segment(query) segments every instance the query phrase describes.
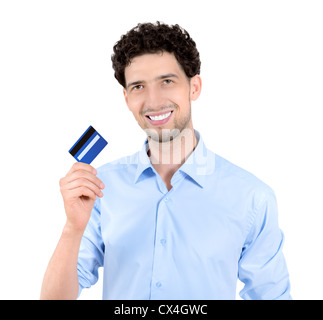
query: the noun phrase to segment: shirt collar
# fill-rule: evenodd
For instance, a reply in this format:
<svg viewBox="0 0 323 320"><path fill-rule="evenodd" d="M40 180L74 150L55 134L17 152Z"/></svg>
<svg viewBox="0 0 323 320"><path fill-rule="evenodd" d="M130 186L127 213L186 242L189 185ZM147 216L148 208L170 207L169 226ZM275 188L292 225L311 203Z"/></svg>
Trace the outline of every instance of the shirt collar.
<svg viewBox="0 0 323 320"><path fill-rule="evenodd" d="M182 172L201 187L204 188L206 183L206 176L211 174L214 172L215 164L215 154L208 149L207 148L200 134L197 130L194 130L196 138L198 142L196 147L192 153L182 166L178 170Z"/></svg>
<svg viewBox="0 0 323 320"><path fill-rule="evenodd" d="M189 177L193 182L197 183L200 187L204 188L206 181L206 176L211 174L214 170L215 158L215 154L207 149L200 134L197 130L194 130L196 138L198 142L195 149L185 162L178 170L179 171ZM136 183L141 180L147 177L154 175L154 169L151 164L150 160L147 153L149 148L148 140L147 138L140 152L137 153L138 157L137 162L138 163L134 182Z"/></svg>
<svg viewBox="0 0 323 320"><path fill-rule="evenodd" d="M141 180L146 176L151 174L153 168L151 164L150 160L148 156L148 150L149 148L148 139L146 139L144 144L141 150L137 154L137 160L136 158L137 164L137 168L134 181L136 183ZM151 169L149 170L146 169Z"/></svg>

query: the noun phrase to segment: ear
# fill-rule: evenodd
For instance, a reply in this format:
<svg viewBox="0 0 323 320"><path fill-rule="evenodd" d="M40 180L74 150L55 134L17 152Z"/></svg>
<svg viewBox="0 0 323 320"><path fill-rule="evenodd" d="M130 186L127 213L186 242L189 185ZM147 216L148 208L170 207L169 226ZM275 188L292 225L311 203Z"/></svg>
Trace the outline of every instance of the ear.
<svg viewBox="0 0 323 320"><path fill-rule="evenodd" d="M123 87L123 92L126 104L127 104L128 108L129 108L128 102L128 98L126 89L124 88Z"/></svg>
<svg viewBox="0 0 323 320"><path fill-rule="evenodd" d="M190 97L192 101L196 101L199 96L201 92L202 86L202 81L200 76L198 75L196 75L190 79Z"/></svg>

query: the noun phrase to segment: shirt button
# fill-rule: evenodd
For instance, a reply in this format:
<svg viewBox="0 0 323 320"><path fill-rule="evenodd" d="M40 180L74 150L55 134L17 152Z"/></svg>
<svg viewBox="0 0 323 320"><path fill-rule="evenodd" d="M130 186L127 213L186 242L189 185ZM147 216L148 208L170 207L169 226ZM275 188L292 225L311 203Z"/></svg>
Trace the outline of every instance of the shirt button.
<svg viewBox="0 0 323 320"><path fill-rule="evenodd" d="M157 282L156 285L157 288L160 288L162 286L161 282Z"/></svg>
<svg viewBox="0 0 323 320"><path fill-rule="evenodd" d="M160 242L163 246L166 244L166 239L161 239Z"/></svg>
<svg viewBox="0 0 323 320"><path fill-rule="evenodd" d="M165 197L164 200L166 202L170 199L167 197Z"/></svg>

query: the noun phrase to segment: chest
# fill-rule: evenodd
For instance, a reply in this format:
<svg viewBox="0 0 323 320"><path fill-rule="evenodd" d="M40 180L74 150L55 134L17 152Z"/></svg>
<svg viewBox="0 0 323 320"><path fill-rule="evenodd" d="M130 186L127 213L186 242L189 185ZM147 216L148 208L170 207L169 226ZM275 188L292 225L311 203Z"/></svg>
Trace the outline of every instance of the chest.
<svg viewBox="0 0 323 320"><path fill-rule="evenodd" d="M120 196L117 201L111 199L104 202L101 209L101 231L106 248L112 251L122 252L129 255L143 256L155 251L158 246L166 247L173 254L177 254L192 259L224 259L229 255L238 259L245 239L245 225L246 215L245 208L234 201L223 201L220 195L209 194L207 190L192 188L185 188L186 191L173 189L164 195L159 192L141 193L126 193Z"/></svg>

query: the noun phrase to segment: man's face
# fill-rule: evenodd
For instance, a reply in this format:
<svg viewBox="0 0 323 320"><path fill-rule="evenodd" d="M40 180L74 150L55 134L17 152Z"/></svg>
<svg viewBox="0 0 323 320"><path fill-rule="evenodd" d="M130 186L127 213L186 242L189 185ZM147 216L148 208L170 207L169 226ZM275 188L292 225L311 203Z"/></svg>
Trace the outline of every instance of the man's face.
<svg viewBox="0 0 323 320"><path fill-rule="evenodd" d="M164 53L148 54L140 56L134 58L129 66L125 68L126 87L124 90L125 99L129 109L133 114L139 125L152 139L161 142L169 141L176 137L185 128L193 129L191 114L191 100L195 100L199 95L201 88L201 78L197 75L189 80L173 54L162 52Z"/></svg>

